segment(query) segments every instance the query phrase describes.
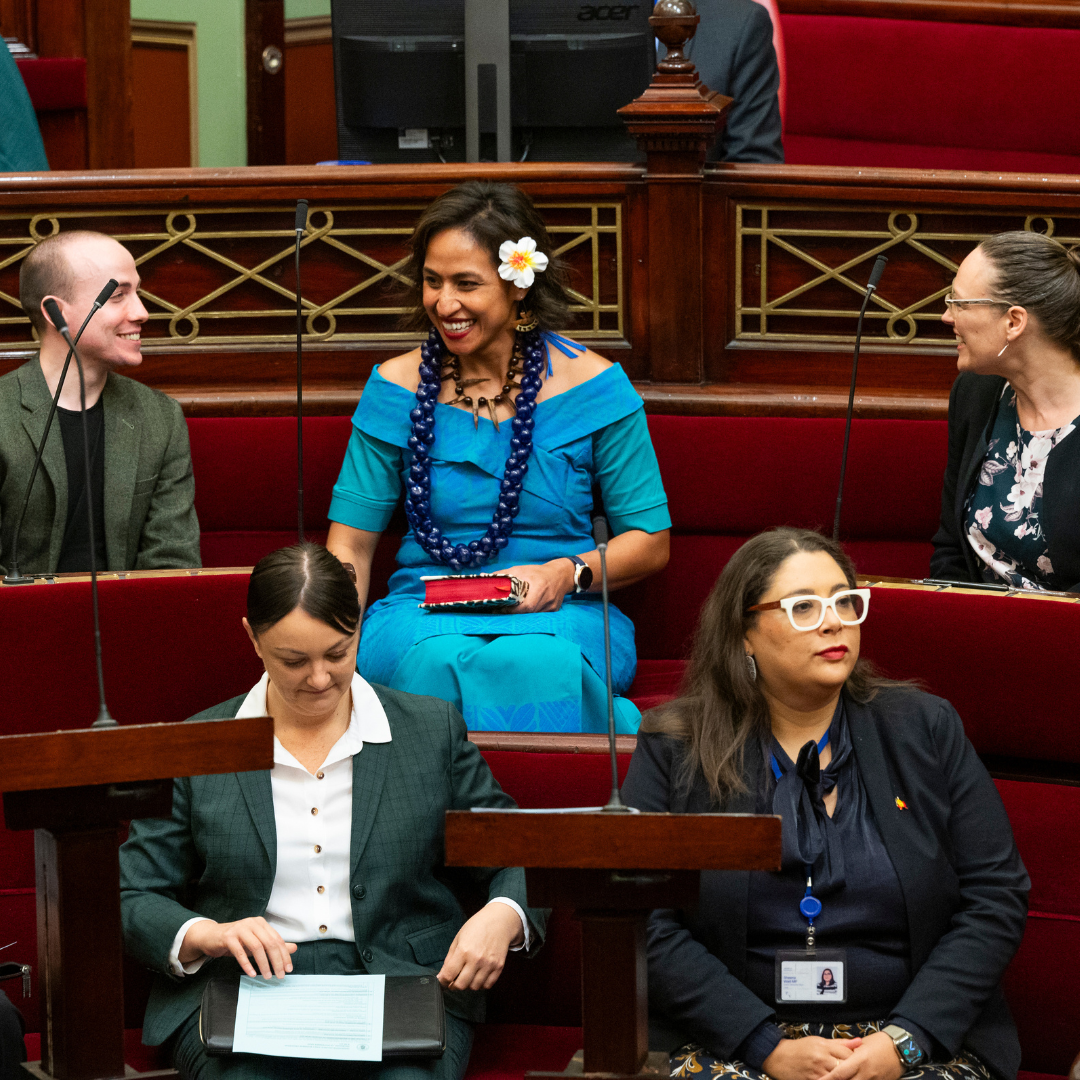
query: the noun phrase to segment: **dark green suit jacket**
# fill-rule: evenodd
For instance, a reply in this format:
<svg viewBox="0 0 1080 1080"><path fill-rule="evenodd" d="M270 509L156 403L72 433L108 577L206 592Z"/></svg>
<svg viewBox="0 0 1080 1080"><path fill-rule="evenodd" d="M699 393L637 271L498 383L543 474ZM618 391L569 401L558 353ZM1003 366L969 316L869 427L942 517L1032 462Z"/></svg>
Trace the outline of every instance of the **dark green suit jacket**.
<svg viewBox="0 0 1080 1080"><path fill-rule="evenodd" d="M109 373L102 395L105 427L104 502L107 568L111 570L200 567L199 526L194 506L194 485L187 426L179 405L173 399L132 379ZM37 450L44 432L51 396L36 358L0 379L0 570L7 571L14 532ZM55 573L61 552L67 516L67 468L59 422L54 419L19 540L19 564L24 573Z"/></svg>
<svg viewBox="0 0 1080 1080"><path fill-rule="evenodd" d="M486 898L506 896L526 908L524 871L520 868L449 871L444 867L444 812L473 806L512 807L515 803L502 791L476 747L468 741L464 720L447 702L375 686L391 727L391 743L368 743L354 756L350 886L358 968L373 974L406 975L437 972L467 914L450 884L477 885ZM198 1008L204 984L211 977L240 970L231 956L209 961L195 974L181 978L169 974L167 957L180 926L198 914L221 922L265 915L276 872L276 829L269 770L178 779L174 783L172 818L135 821L120 854L122 915L127 952L158 973L144 1020L143 1039L149 1045L161 1044ZM484 994L464 992L448 995L447 1009L467 1019L483 1020ZM244 694L195 716L192 721L234 717L244 700ZM532 952L542 943L547 913L528 909Z"/></svg>

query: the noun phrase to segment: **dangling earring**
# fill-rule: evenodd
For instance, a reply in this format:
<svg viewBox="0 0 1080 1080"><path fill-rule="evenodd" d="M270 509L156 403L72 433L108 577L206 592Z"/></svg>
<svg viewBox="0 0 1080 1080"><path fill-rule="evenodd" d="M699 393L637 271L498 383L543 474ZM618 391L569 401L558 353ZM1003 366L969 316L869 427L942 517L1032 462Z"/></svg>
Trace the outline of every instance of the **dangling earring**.
<svg viewBox="0 0 1080 1080"><path fill-rule="evenodd" d="M520 333L528 333L537 328L538 322L531 311L525 310L521 310L517 321L515 325L515 330Z"/></svg>
<svg viewBox="0 0 1080 1080"><path fill-rule="evenodd" d="M749 676L752 682L756 682L758 673L755 659L752 654L746 654L746 659Z"/></svg>
<svg viewBox="0 0 1080 1080"><path fill-rule="evenodd" d="M1007 348L1010 341L1007 339L1005 344L996 356L1000 357Z"/></svg>

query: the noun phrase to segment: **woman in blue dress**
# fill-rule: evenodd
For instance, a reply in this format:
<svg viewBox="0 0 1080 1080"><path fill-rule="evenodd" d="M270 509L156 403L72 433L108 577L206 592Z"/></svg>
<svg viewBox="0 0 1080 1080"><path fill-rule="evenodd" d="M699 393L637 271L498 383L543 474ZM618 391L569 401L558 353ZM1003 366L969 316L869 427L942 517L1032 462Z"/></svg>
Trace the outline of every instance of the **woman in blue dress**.
<svg viewBox="0 0 1080 1080"><path fill-rule="evenodd" d="M471 729L574 732L606 730L607 718L599 556L592 539L591 516L597 486L613 533L606 558L611 589L630 585L667 564L670 517L640 398L619 366L552 332L569 317L566 275L532 201L513 185L470 181L441 196L423 213L413 237L409 277L416 282L409 327L430 330L427 343L374 369L353 419L353 432L331 504L328 546L343 562L353 563L365 616L357 667L367 680L405 691L442 697L457 706ZM529 586L522 603L495 615L422 611L425 574L508 572ZM408 526L387 597L366 606L372 555L404 491ZM614 606L611 613L612 679L617 696L630 687L636 667L633 625ZM640 715L629 699L615 697L616 726L620 732L636 732Z"/></svg>

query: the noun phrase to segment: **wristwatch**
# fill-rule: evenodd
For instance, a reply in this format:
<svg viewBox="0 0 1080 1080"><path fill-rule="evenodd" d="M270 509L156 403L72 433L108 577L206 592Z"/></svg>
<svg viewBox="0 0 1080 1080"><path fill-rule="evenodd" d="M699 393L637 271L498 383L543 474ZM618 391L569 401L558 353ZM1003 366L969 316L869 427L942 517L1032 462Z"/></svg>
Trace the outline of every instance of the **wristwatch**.
<svg viewBox="0 0 1080 1080"><path fill-rule="evenodd" d="M903 1064L908 1067L918 1066L925 1058L924 1052L909 1032L895 1024L890 1024L882 1029L892 1040Z"/></svg>
<svg viewBox="0 0 1080 1080"><path fill-rule="evenodd" d="M584 560L577 556L572 555L568 555L564 557L568 559L575 565L574 579L575 593L580 593L587 592L591 586L593 581L593 571Z"/></svg>

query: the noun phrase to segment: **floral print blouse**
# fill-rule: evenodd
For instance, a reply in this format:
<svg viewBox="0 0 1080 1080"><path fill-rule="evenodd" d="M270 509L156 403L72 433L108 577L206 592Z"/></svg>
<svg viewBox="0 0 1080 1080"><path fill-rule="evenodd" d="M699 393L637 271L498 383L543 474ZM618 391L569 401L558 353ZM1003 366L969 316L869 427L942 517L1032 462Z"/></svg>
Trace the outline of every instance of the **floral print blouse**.
<svg viewBox="0 0 1080 1080"><path fill-rule="evenodd" d="M967 539L983 564L983 580L990 582L1004 582L1022 589L1057 590L1067 587L1055 576L1041 522L1042 485L1047 459L1052 450L1076 428L1076 421L1053 430L1030 432L1021 427L1017 413L1015 392L1006 385L978 478L966 506Z"/></svg>

